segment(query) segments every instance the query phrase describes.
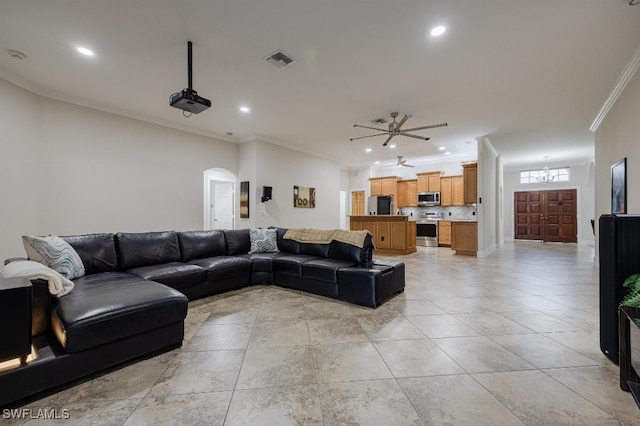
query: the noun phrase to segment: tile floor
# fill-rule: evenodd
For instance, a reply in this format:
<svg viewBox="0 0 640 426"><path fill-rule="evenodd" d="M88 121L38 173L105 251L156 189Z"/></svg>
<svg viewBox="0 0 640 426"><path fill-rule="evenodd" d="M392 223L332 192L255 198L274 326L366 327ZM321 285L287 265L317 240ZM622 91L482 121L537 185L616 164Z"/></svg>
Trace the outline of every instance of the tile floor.
<svg viewBox="0 0 640 426"><path fill-rule="evenodd" d="M520 242L507 244L487 258L458 257L445 248L421 248L417 254L400 257L406 264L407 291L374 310L272 286L261 286L190 302L183 348L141 361L32 403L26 407L67 409L71 419L56 422L62 424L139 425L294 425L444 425L640 425L640 413L631 396L618 388L618 369L600 353L598 339L598 277L593 247ZM46 421L31 420L26 424L35 424ZM10 425L22 422L4 420Z"/></svg>

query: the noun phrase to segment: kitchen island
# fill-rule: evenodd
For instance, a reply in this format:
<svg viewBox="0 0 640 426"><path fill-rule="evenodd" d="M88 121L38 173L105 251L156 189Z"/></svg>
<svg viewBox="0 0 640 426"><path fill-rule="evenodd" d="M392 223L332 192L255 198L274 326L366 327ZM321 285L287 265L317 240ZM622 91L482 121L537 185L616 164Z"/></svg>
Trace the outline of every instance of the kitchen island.
<svg viewBox="0 0 640 426"><path fill-rule="evenodd" d="M397 254L404 255L416 252L416 225L415 221L409 221L407 216L393 215L371 215L367 216L350 216L350 230L368 230L373 236L373 242L376 248L375 253L380 254Z"/></svg>

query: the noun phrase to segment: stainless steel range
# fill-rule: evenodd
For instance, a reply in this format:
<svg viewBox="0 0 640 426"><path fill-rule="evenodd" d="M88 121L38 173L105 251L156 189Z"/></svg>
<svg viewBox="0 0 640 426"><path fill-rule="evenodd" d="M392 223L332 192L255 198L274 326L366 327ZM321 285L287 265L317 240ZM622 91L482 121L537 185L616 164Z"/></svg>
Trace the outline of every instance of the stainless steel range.
<svg viewBox="0 0 640 426"><path fill-rule="evenodd" d="M416 244L420 246L438 247L438 223L442 218L442 213L438 212L421 212L420 218L416 220Z"/></svg>

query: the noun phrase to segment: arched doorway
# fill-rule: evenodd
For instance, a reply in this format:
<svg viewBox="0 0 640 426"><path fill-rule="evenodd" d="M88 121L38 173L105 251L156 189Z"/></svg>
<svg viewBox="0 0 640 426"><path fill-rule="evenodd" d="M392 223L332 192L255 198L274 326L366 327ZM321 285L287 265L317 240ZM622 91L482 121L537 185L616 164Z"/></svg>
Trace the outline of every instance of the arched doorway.
<svg viewBox="0 0 640 426"><path fill-rule="evenodd" d="M220 168L213 168L204 171L204 190L203 197L204 203L203 210L204 224L203 229L207 230L212 229L235 229L235 185L236 179L235 175L226 169Z"/></svg>

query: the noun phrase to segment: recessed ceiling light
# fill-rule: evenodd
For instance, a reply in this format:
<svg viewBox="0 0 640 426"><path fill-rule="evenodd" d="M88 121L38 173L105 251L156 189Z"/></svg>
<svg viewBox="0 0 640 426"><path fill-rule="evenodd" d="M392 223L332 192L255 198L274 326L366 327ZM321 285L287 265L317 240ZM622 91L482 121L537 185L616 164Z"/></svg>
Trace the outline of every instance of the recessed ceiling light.
<svg viewBox="0 0 640 426"><path fill-rule="evenodd" d="M365 151L368 152L372 152L372 148L366 148Z"/></svg>
<svg viewBox="0 0 640 426"><path fill-rule="evenodd" d="M78 46L77 51L83 55L88 56L94 56L94 52L91 50L85 47L79 47Z"/></svg>
<svg viewBox="0 0 640 426"><path fill-rule="evenodd" d="M246 113L250 112L250 108L245 106L241 106L239 109L241 112Z"/></svg>
<svg viewBox="0 0 640 426"><path fill-rule="evenodd" d="M446 147L442 146L438 148L441 152L442 151L446 149Z"/></svg>
<svg viewBox="0 0 640 426"><path fill-rule="evenodd" d="M440 36L445 33L446 29L444 26L435 26L430 32L431 35L435 37Z"/></svg>
<svg viewBox="0 0 640 426"><path fill-rule="evenodd" d="M443 154L447 155L450 155L452 153L448 151Z"/></svg>
<svg viewBox="0 0 640 426"><path fill-rule="evenodd" d="M394 148L397 146L394 144L390 144L389 146L390 148Z"/></svg>
<svg viewBox="0 0 640 426"><path fill-rule="evenodd" d="M377 165L380 164L380 161L375 161L376 166Z"/></svg>

